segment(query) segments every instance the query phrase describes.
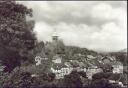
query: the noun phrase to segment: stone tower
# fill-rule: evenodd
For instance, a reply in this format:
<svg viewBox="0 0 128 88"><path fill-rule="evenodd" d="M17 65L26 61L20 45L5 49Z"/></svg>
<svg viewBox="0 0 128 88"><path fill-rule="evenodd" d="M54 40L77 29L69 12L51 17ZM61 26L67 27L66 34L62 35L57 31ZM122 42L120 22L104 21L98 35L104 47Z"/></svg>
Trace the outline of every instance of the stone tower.
<svg viewBox="0 0 128 88"><path fill-rule="evenodd" d="M54 53L57 54L58 46L58 37L59 37L55 29L52 36L52 44L54 48Z"/></svg>
<svg viewBox="0 0 128 88"><path fill-rule="evenodd" d="M56 31L57 30L55 30L52 36L52 42L57 42L58 41L58 37L59 37Z"/></svg>

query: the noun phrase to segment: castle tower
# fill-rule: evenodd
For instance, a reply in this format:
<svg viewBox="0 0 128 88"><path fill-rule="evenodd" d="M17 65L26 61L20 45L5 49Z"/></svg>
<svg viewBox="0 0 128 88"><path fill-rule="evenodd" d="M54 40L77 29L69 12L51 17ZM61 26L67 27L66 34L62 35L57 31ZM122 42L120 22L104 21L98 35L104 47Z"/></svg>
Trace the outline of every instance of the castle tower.
<svg viewBox="0 0 128 88"><path fill-rule="evenodd" d="M57 42L58 41L58 37L59 37L56 31L57 30L55 30L52 36L52 42Z"/></svg>
<svg viewBox="0 0 128 88"><path fill-rule="evenodd" d="M57 54L58 46L58 37L59 37L57 33L56 29L55 29L52 36L52 44L54 48L54 53Z"/></svg>
<svg viewBox="0 0 128 88"><path fill-rule="evenodd" d="M59 37L58 33L57 33L55 29L52 36L52 41L53 51L55 54L59 54L63 52L64 50L64 46L63 41L60 40Z"/></svg>
<svg viewBox="0 0 128 88"><path fill-rule="evenodd" d="M52 44L54 48L54 51L52 51L56 54L53 56L53 58L52 62L57 63L61 63L61 57L59 57L58 52L58 47L59 49L58 43L59 45L59 41L58 37L59 37L56 31L56 29L55 29L52 36Z"/></svg>

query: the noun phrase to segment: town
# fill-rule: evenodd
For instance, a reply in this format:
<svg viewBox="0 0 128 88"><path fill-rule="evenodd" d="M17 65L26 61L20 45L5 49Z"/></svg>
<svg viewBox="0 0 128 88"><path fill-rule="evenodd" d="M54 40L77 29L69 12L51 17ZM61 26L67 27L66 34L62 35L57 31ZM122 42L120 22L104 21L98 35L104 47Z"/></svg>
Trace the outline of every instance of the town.
<svg viewBox="0 0 128 88"><path fill-rule="evenodd" d="M77 2L73 1L69 2L65 1L60 2L54 1L19 1L0 1L0 88L127 88L128 84L127 75L128 75L128 71L127 69L128 65L126 42L126 22L126 2L120 2L120 3L113 1L114 2L99 1L95 2L85 1L82 2L78 1Z"/></svg>
<svg viewBox="0 0 128 88"><path fill-rule="evenodd" d="M94 55L96 56L91 55L87 55L79 53L74 54L74 58L70 59L70 58L66 60L64 60L65 58L64 59L65 54L63 53L57 52L57 49L58 51L61 45L59 47L59 44L65 45L63 43L63 41L61 41L57 38L59 37L56 32L55 32L52 37L52 42L47 43L42 49L40 53L37 53L37 56L35 58L36 65L37 67L43 63L41 62L48 62L46 61L50 59L51 58L47 58L49 57L45 54L45 50L47 49L43 49L43 48L47 48L47 45L49 49L51 47L52 50L50 51L55 52L55 53L51 59L51 67L49 70L50 70L57 75L56 76L57 79L62 78L63 78L65 74L66 75L70 74L72 70L83 71L89 73L87 74L89 78L91 78L93 74L97 73L102 71L101 66L102 68L105 63L105 65L109 64L112 65L113 69L113 72L116 73L123 73L123 64L115 59L115 57L108 56ZM66 46L62 46L64 47Z"/></svg>

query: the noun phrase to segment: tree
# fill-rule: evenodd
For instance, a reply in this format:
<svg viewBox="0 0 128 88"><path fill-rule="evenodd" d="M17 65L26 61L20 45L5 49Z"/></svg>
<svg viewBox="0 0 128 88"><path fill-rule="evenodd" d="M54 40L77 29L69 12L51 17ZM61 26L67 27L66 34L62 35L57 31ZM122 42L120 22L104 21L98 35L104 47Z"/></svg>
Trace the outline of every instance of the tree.
<svg viewBox="0 0 128 88"><path fill-rule="evenodd" d="M101 67L104 73L105 72L112 72L113 70L113 68L111 64L103 64L105 65L101 65L103 66Z"/></svg>
<svg viewBox="0 0 128 88"><path fill-rule="evenodd" d="M66 86L66 88L82 88L82 81L81 81L79 73L76 71L72 71L69 75L65 75L64 80L64 86Z"/></svg>
<svg viewBox="0 0 128 88"><path fill-rule="evenodd" d="M18 52L10 50L11 49L5 49L2 47L0 47L0 57L2 65L5 66L4 71L9 71L9 72L15 67L20 65L20 62L21 58L18 53ZM17 56L18 58L20 60L17 60Z"/></svg>
<svg viewBox="0 0 128 88"><path fill-rule="evenodd" d="M87 76L86 72L82 71L81 71L79 72L78 72L80 76L84 77L82 78L87 78Z"/></svg>
<svg viewBox="0 0 128 88"><path fill-rule="evenodd" d="M90 85L90 88L122 88L120 85L111 83L108 81L113 78L111 78L113 75L113 73L109 72L105 73L103 72L99 72L101 73L97 73L92 76L92 81Z"/></svg>
<svg viewBox="0 0 128 88"><path fill-rule="evenodd" d="M38 43L37 43L34 49L33 50L33 54L36 54L34 55L41 53L42 51L43 49L44 51L44 42L42 41Z"/></svg>
<svg viewBox="0 0 128 88"><path fill-rule="evenodd" d="M124 66L127 66L128 61L127 56L127 52L112 52L108 54L110 54L110 55L115 57L117 61L121 61L119 62L123 63Z"/></svg>
<svg viewBox="0 0 128 88"><path fill-rule="evenodd" d="M32 55L30 55L30 50L34 48L36 39L35 35L33 31L34 23L33 21L27 21L26 16L32 16L32 11L33 10L29 9L23 5L19 4L14 1L0 1L0 47L4 48L2 49L0 49L0 52L4 52L1 54L0 53L0 58L2 62L6 67L7 68L6 71L10 71L18 65L10 67L10 64L16 64L17 61L21 62L21 60L26 60L31 59L28 57ZM5 55L6 54L8 55ZM9 62L6 62L7 61Z"/></svg>

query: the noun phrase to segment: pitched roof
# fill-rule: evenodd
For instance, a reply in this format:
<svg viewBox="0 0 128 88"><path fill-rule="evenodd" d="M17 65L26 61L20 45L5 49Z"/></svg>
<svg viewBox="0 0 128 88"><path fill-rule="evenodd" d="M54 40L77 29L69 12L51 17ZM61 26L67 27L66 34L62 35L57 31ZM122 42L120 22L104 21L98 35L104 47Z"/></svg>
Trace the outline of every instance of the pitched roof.
<svg viewBox="0 0 128 88"><path fill-rule="evenodd" d="M61 70L61 68L63 68L68 67L64 64L60 64L58 63L54 64L53 62L52 67L53 68L56 70Z"/></svg>

